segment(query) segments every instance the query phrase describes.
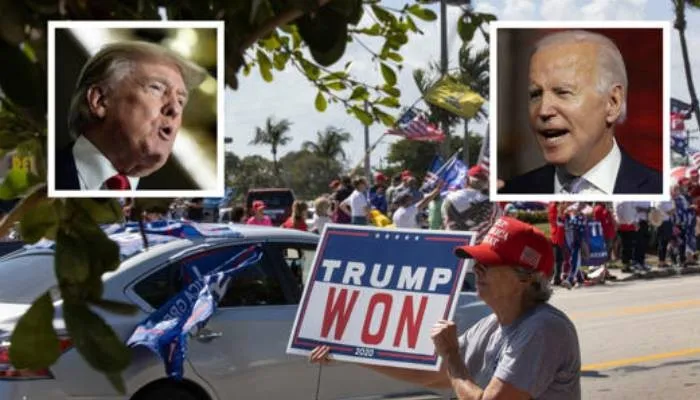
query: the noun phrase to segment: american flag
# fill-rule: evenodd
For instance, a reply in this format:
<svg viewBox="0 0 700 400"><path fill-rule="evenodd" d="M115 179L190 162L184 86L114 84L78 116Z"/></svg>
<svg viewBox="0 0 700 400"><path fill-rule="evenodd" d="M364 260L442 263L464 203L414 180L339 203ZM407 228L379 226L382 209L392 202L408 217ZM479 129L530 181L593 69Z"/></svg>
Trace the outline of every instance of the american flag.
<svg viewBox="0 0 700 400"><path fill-rule="evenodd" d="M419 113L413 109L409 109L396 123L396 127L389 130L385 133L389 134L401 136L409 140L424 141L442 141L445 137L444 133L435 125L428 121L428 119L421 113Z"/></svg>

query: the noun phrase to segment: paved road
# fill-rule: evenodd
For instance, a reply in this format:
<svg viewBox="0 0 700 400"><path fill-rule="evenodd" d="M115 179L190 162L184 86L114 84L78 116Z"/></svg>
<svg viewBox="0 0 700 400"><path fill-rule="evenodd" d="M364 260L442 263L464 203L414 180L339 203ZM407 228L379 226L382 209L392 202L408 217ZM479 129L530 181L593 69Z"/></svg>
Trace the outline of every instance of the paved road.
<svg viewBox="0 0 700 400"><path fill-rule="evenodd" d="M684 276L657 280L617 283L569 291L557 290L551 302L569 314L577 327L581 346L583 369L582 389L584 399L606 400L641 399L700 399L700 276Z"/></svg>

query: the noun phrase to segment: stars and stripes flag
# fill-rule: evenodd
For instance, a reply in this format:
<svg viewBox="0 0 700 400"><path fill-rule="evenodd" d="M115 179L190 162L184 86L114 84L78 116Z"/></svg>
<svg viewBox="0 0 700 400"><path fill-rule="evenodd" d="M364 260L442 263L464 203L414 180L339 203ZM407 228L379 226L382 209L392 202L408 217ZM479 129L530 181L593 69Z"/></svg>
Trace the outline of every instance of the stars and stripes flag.
<svg viewBox="0 0 700 400"><path fill-rule="evenodd" d="M432 123L421 113L412 108L411 108L398 120L395 127L385 132L388 134L401 136L408 140L441 142L445 139L445 135L436 125Z"/></svg>

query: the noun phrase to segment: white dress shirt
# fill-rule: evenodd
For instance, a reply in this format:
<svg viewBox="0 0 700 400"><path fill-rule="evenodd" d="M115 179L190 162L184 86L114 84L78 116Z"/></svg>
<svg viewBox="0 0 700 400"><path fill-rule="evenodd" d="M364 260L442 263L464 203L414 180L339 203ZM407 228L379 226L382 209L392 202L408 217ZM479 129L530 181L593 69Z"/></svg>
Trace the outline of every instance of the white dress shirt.
<svg viewBox="0 0 700 400"><path fill-rule="evenodd" d="M72 151L76 166L80 186L80 190L98 190L107 189L104 185L105 181L111 177L119 173L113 166L111 162L86 138L81 134L74 144ZM128 177L132 191L136 189L139 182L139 177Z"/></svg>
<svg viewBox="0 0 700 400"><path fill-rule="evenodd" d="M581 177L587 182L579 192L583 194L613 194L615 183L622 159L622 155L620 149L615 140L613 140L613 146L610 152L597 164ZM559 176L555 173L554 181L555 194L568 193L564 190L563 183L559 181Z"/></svg>

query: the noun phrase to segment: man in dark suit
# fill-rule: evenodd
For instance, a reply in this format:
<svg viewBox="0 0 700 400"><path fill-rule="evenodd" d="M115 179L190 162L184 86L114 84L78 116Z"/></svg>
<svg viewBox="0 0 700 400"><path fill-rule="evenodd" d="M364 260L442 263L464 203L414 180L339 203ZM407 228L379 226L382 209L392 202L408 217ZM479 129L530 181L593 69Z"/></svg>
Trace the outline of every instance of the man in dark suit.
<svg viewBox="0 0 700 400"><path fill-rule="evenodd" d="M70 146L57 152L55 162L55 190L132 190L137 188L140 178L150 175L161 168L170 156L175 140L182 123L182 114L187 102L189 91L202 83L207 74L204 69L164 47L151 43L133 41L107 45L86 63L81 73L71 101L68 120L70 132L77 139Z"/></svg>
<svg viewBox="0 0 700 400"><path fill-rule="evenodd" d="M662 179L660 173L637 162L618 146L614 136L615 125L624 122L626 116L627 78L624 61L619 50L611 40L602 35L586 31L565 31L546 36L537 43L530 61L529 111L531 128L541 149L547 165L511 179L498 192L502 194L548 194L571 193L600 194L662 194Z"/></svg>

